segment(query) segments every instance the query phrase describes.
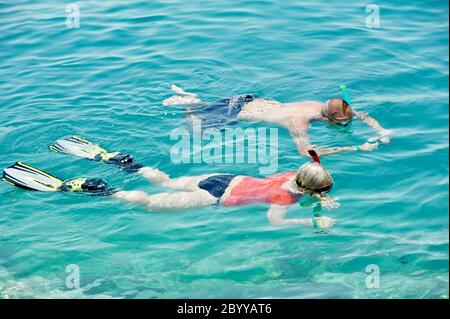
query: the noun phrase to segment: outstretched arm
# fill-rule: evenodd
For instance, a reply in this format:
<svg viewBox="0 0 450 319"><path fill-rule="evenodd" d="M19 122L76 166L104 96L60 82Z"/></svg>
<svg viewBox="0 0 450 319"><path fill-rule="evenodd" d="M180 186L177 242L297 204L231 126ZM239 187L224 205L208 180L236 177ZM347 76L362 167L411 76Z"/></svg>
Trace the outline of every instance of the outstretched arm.
<svg viewBox="0 0 450 319"><path fill-rule="evenodd" d="M294 142L298 151L301 155L305 155L308 156L308 150L313 148L314 147L310 144L310 140L307 131L309 124L302 121L289 121L288 125L287 127Z"/></svg>
<svg viewBox="0 0 450 319"><path fill-rule="evenodd" d="M344 152L349 151L372 151L378 148L379 143L369 143L367 142L361 145L349 146L338 147L318 148L313 149L318 153L319 156L327 155Z"/></svg>
<svg viewBox="0 0 450 319"><path fill-rule="evenodd" d="M364 112L360 112L354 111L355 116L362 121L377 131L380 136L378 140L387 145L390 141L390 137L388 137L392 134L392 130L387 130L382 127L378 121L368 115L368 113Z"/></svg>
<svg viewBox="0 0 450 319"><path fill-rule="evenodd" d="M287 219L285 218L287 210L286 206L275 205L271 205L268 211L267 216L270 223L275 226L292 225L292 224L304 226L309 227L314 227L327 228L332 226L335 224L335 220L331 218L325 216L301 219Z"/></svg>
<svg viewBox="0 0 450 319"><path fill-rule="evenodd" d="M307 132L309 125L309 123L304 120L291 120L287 123L287 127L296 146L299 153L303 155L308 156L308 150L313 149L316 151L319 156L327 155L337 153L349 151L372 151L378 147L378 143L365 143L361 145L352 146L334 147L322 148L311 145Z"/></svg>
<svg viewBox="0 0 450 319"><path fill-rule="evenodd" d="M368 115L368 113L364 112L360 112L354 111L355 116L361 120L365 123L373 128L378 131L384 130L383 129L377 120L376 120Z"/></svg>

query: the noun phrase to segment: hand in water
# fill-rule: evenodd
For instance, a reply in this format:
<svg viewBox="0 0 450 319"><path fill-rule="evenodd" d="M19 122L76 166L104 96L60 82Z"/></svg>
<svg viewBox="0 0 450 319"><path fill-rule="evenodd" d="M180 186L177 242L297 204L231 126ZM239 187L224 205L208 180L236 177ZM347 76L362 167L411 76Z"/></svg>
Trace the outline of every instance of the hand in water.
<svg viewBox="0 0 450 319"><path fill-rule="evenodd" d="M393 130L386 130L384 129L379 131L377 136L373 137L368 139L368 142L379 142L383 144L389 144L390 142L390 136L394 135L393 134Z"/></svg>
<svg viewBox="0 0 450 319"><path fill-rule="evenodd" d="M378 148L379 144L378 142L374 143L372 143L366 142L366 143L358 147L362 151L372 151Z"/></svg>
<svg viewBox="0 0 450 319"><path fill-rule="evenodd" d="M394 135L393 134L393 130L386 130L384 129L378 132L381 138L380 137L379 141L384 144L389 144L390 142L390 136Z"/></svg>
<svg viewBox="0 0 450 319"><path fill-rule="evenodd" d="M315 225L319 228L329 228L333 226L336 222L336 220L326 216L315 217Z"/></svg>
<svg viewBox="0 0 450 319"><path fill-rule="evenodd" d="M383 129L378 132L380 134L378 135L385 136L392 136L394 132L393 130Z"/></svg>
<svg viewBox="0 0 450 319"><path fill-rule="evenodd" d="M378 140L378 141L383 144L389 144L390 142L390 138L388 137L383 137Z"/></svg>
<svg viewBox="0 0 450 319"><path fill-rule="evenodd" d="M328 209L335 209L339 207L341 205L332 198L330 197L324 197L326 198L321 198L320 203L321 207L324 207Z"/></svg>

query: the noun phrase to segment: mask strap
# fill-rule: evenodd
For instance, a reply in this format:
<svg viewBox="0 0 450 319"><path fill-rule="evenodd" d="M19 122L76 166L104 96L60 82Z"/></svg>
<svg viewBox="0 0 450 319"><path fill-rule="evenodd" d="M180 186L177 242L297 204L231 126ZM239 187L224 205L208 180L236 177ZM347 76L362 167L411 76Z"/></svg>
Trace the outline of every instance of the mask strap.
<svg viewBox="0 0 450 319"><path fill-rule="evenodd" d="M324 104L322 108L322 115L326 117L328 116L328 105L330 100L327 100Z"/></svg>

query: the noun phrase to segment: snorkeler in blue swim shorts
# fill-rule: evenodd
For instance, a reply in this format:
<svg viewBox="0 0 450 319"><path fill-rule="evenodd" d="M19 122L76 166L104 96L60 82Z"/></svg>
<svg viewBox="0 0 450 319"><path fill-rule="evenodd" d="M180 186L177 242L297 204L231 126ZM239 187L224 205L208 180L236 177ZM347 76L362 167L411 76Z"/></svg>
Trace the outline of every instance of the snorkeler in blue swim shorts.
<svg viewBox="0 0 450 319"><path fill-rule="evenodd" d="M196 94L185 91L173 84L172 91L177 94L163 101L163 105L186 105L186 111L189 118L201 120L202 129L209 128L216 128L221 130L240 121L260 121L285 127L290 133L300 154L308 156L308 149L315 149L320 156L347 151L371 151L376 149L380 143L389 144L392 131L384 129L377 121L364 112L356 111L352 109L349 96L345 86L341 86L343 98L328 99L325 103L314 101L283 103L277 101L264 99L254 94L239 95L212 103L206 103L200 100ZM371 127L377 132L377 136L371 138L365 143L361 145L323 148L312 145L307 133L312 122L325 122L331 125L349 126L354 118L359 119Z"/></svg>

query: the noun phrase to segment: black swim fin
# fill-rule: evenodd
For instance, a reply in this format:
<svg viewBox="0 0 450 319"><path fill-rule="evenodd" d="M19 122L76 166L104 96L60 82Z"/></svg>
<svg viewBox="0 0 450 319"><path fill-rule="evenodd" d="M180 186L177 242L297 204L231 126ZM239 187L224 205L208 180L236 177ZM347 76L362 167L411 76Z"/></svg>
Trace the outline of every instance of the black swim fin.
<svg viewBox="0 0 450 319"><path fill-rule="evenodd" d="M85 178L80 178L67 180L63 180L43 171L21 162L16 162L15 164L5 169L4 168L2 180L11 185L24 189L33 191L50 192L64 191L65 192L86 192L98 195L111 195L115 190L108 188L107 182L101 179Z"/></svg>

